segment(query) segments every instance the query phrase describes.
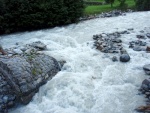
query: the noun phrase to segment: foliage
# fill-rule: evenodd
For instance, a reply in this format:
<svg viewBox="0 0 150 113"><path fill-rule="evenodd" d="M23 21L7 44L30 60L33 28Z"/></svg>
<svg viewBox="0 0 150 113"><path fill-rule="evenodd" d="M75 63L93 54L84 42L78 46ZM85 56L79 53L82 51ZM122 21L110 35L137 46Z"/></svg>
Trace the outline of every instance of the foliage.
<svg viewBox="0 0 150 113"><path fill-rule="evenodd" d="M110 3L111 5L112 8L113 6L113 2L114 4L115 0L105 0L106 3Z"/></svg>
<svg viewBox="0 0 150 113"><path fill-rule="evenodd" d="M150 10L150 0L135 0L136 2L136 6L137 10L142 11L146 11Z"/></svg>
<svg viewBox="0 0 150 113"><path fill-rule="evenodd" d="M87 15L99 14L103 12L108 12L116 9L120 9L118 10L122 9L120 6L120 2L117 0L115 0L114 5L113 3L113 7L109 7L111 6L108 4L103 5L99 5L87 6L84 11L84 14ZM135 4L134 0L126 0L126 2L124 3L128 4L127 8L134 9L135 9ZM98 0L100 1L102 0Z"/></svg>
<svg viewBox="0 0 150 113"><path fill-rule="evenodd" d="M119 5L121 9L127 9L127 5L128 6L126 2L126 0L118 0L120 3L120 5Z"/></svg>
<svg viewBox="0 0 150 113"><path fill-rule="evenodd" d="M45 28L51 27L59 25L70 24L68 23L76 22L78 19L83 13L83 0L0 0L0 34L7 33L9 33L18 31L31 30Z"/></svg>

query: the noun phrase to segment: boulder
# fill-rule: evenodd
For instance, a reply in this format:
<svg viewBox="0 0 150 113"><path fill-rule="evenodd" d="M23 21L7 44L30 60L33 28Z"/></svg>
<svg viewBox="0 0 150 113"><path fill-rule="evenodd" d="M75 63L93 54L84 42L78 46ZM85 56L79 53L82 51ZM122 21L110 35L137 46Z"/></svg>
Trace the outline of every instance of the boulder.
<svg viewBox="0 0 150 113"><path fill-rule="evenodd" d="M130 60L130 56L127 54L122 54L120 57L120 61L123 62L128 62Z"/></svg>
<svg viewBox="0 0 150 113"><path fill-rule="evenodd" d="M15 55L11 57L6 56L0 57L0 102L0 113L7 113L7 108L9 108L13 106L17 103L20 103L25 104L29 103L36 92L38 91L39 87L45 83L50 79L59 71L60 71L60 67L57 61L53 58L47 55L34 53L36 54L29 54Z"/></svg>

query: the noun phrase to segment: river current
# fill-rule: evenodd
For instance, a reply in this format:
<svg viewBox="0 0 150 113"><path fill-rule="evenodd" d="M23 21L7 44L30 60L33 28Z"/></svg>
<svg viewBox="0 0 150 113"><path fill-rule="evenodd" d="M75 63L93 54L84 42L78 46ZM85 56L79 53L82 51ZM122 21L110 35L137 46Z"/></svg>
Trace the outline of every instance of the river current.
<svg viewBox="0 0 150 113"><path fill-rule="evenodd" d="M136 35L140 31L145 29L150 31L150 12L140 12L136 13L129 13L125 16L114 17L110 18L99 18L81 22L67 26L61 27L56 27L52 29L41 30L32 32L27 32L3 36L0 37L2 45L5 48L14 47L16 42L20 44L25 44L36 41L41 41L47 45L47 50L43 52L59 60L65 60L66 62L61 71L54 77L44 85L40 88L39 92L35 95L33 99L29 104L25 106L21 106L15 109L12 109L8 112L13 113L136 113L134 109L139 106L144 104L144 97L139 94L138 90L140 87L142 81L147 77L144 72L142 68L144 64L150 64L150 55L144 51L138 52L134 51L128 47L128 43L132 40L136 40ZM121 37L123 42L123 46L128 52L131 58L130 62L126 63L116 62L112 62L111 55L102 53L94 48L93 47L93 41L92 36L96 34L105 33L111 33L117 31L122 31L130 28L135 28L130 34L126 34Z"/></svg>

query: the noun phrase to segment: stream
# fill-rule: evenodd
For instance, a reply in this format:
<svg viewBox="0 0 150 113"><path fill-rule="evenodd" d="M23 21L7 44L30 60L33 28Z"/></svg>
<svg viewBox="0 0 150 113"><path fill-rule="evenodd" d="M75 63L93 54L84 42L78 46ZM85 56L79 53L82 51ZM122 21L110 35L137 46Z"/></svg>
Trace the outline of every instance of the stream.
<svg viewBox="0 0 150 113"><path fill-rule="evenodd" d="M136 40L136 35L140 31L145 29L150 31L150 12L137 12L133 13L129 13L125 16L114 17L110 18L100 18L84 21L74 24L68 26L60 27L56 27L52 29L48 29L35 31L31 32L26 32L2 36L0 36L0 42L4 48L9 48L15 46L15 43L21 44L25 44L36 41L41 41L47 45L47 50L44 51L44 53L53 57L59 60L65 60L66 62L63 67L61 71L54 77L44 85L40 88L39 92L35 95L33 99L28 105L24 106L20 106L17 108L9 110L9 113L136 113L135 108L141 105L144 105L144 96L139 95L138 89L140 88L142 82L145 78L149 78L145 74L142 68L144 64L150 64L150 55L144 51L137 52L130 49L128 43L132 40ZM103 53L97 50L93 46L93 41L92 36L96 34L105 33L111 33L117 31L122 31L131 28L135 28L130 34L126 34L121 37L121 39L123 42L123 46L128 52L131 58L130 62L125 63L117 62L112 62L111 55Z"/></svg>

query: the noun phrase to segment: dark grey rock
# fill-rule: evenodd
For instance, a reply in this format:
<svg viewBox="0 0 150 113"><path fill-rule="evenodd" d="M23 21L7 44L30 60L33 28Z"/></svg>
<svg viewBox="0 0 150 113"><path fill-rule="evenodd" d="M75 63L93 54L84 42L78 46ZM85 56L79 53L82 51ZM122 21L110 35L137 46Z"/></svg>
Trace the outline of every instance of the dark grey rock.
<svg viewBox="0 0 150 113"><path fill-rule="evenodd" d="M146 74L150 75L150 64L146 64L148 65L144 65L143 68Z"/></svg>
<svg viewBox="0 0 150 113"><path fill-rule="evenodd" d="M150 33L147 33L146 35L149 39L150 37Z"/></svg>
<svg viewBox="0 0 150 113"><path fill-rule="evenodd" d="M113 40L112 41L112 42L119 43L123 42L122 41L121 39L115 39Z"/></svg>
<svg viewBox="0 0 150 113"><path fill-rule="evenodd" d="M114 62L118 61L118 59L115 55L114 57L113 55L112 60Z"/></svg>
<svg viewBox="0 0 150 113"><path fill-rule="evenodd" d="M47 82L47 80L52 78L60 69L61 68L58 63L55 59L49 56L42 54L33 53L31 54L13 55L15 56L11 57L6 56L0 57L0 102L0 112L4 113L8 110L6 109L9 108L13 106L17 103L20 103L25 104L29 103L34 95L38 90L40 86Z"/></svg>
<svg viewBox="0 0 150 113"><path fill-rule="evenodd" d="M41 50L45 50L46 49L46 45L40 41L36 41L38 42L34 42L29 45L35 48L37 48Z"/></svg>
<svg viewBox="0 0 150 113"><path fill-rule="evenodd" d="M136 35L137 38L141 39L145 39L145 35Z"/></svg>
<svg viewBox="0 0 150 113"><path fill-rule="evenodd" d="M120 61L123 62L128 62L130 60L130 56L127 54L122 54L120 57Z"/></svg>

